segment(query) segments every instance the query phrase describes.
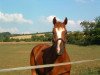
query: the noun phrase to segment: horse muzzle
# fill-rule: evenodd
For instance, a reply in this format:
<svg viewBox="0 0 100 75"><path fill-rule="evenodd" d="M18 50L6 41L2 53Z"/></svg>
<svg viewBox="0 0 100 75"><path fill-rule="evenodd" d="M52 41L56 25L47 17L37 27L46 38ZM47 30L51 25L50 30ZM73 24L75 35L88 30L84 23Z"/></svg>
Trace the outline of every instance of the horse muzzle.
<svg viewBox="0 0 100 75"><path fill-rule="evenodd" d="M57 50L57 54L59 55L62 55L64 53L65 45L65 41L64 43L63 39L59 38L61 39L57 39L57 48L56 46Z"/></svg>

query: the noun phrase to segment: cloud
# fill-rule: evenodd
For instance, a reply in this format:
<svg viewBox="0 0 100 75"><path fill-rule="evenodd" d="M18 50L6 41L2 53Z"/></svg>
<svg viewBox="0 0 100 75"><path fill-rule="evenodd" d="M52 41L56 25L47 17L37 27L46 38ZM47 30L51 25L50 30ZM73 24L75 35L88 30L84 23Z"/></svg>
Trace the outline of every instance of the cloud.
<svg viewBox="0 0 100 75"><path fill-rule="evenodd" d="M48 22L52 22L54 17L56 17L56 18L59 22L61 20L59 18L53 15L48 16L46 19Z"/></svg>
<svg viewBox="0 0 100 75"><path fill-rule="evenodd" d="M39 22L45 24L43 23L50 24L51 24L53 20L53 19L55 16L57 20L60 21L60 19L54 15L49 15L51 16L42 16L39 18Z"/></svg>
<svg viewBox="0 0 100 75"><path fill-rule="evenodd" d="M68 22L67 27L68 31L82 31L83 29L80 24L82 21L83 20L76 20L78 21L72 20L68 20Z"/></svg>
<svg viewBox="0 0 100 75"><path fill-rule="evenodd" d="M76 24L74 20L68 20L68 24L73 25L75 25Z"/></svg>
<svg viewBox="0 0 100 75"><path fill-rule="evenodd" d="M14 33L18 33L19 31L16 27L12 28L4 28L0 27L0 32L7 32Z"/></svg>
<svg viewBox="0 0 100 75"><path fill-rule="evenodd" d="M23 15L24 14L16 13L12 14L4 13L0 12L0 23L13 23L24 24L22 23L27 24L33 24L32 20L25 19Z"/></svg>
<svg viewBox="0 0 100 75"><path fill-rule="evenodd" d="M69 31L82 31L83 30L80 24L82 21L83 20L77 20L77 21L70 19L68 20L67 29ZM51 15L47 17L46 16L46 21L49 23L51 23L54 17L56 17L58 21L62 21L63 23L63 20L58 18L57 16Z"/></svg>
<svg viewBox="0 0 100 75"><path fill-rule="evenodd" d="M80 24L82 22L82 20L77 20L77 21L70 19L68 20L67 29L68 31L82 31L82 27L80 26ZM63 20L54 15L51 15L46 17L46 16L42 16L42 17L40 17L39 24L41 22L41 25L45 25L45 26L48 26L50 28L50 26L53 26L51 25L52 24L52 21L54 17L56 17L58 21L62 21L63 22L64 19ZM49 26L48 25L49 25Z"/></svg>

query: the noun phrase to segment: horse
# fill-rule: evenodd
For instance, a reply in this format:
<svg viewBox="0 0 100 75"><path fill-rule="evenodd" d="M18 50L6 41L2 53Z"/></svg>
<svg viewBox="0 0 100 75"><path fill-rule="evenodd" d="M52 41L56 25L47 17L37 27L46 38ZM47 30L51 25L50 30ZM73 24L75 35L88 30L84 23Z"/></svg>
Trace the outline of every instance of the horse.
<svg viewBox="0 0 100 75"><path fill-rule="evenodd" d="M51 64L61 63L66 62L70 62L70 59L68 53L65 51L67 51L65 47L67 35L66 25L68 20L67 18L67 16L63 22L61 22L56 20L56 17L54 17L53 20L54 27L53 28L53 32L52 30L53 34L52 41L52 45L46 44L39 44L34 47L31 52L30 57L30 65L32 66L36 65ZM70 75L71 65L72 64L67 64L69 65L60 66L45 68L35 69L31 69L32 75Z"/></svg>

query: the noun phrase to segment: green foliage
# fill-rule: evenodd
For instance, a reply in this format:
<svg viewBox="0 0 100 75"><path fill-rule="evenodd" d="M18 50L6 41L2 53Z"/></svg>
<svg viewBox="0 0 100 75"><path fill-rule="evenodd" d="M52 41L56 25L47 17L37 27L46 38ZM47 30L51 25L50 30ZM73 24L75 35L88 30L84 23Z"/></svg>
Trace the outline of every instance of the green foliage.
<svg viewBox="0 0 100 75"><path fill-rule="evenodd" d="M82 45L84 43L85 39L84 40L85 37L83 33L84 32L70 32L68 35L68 43L71 44L75 44Z"/></svg>
<svg viewBox="0 0 100 75"><path fill-rule="evenodd" d="M40 36L34 35L33 35L31 39L33 40L31 41L51 41L52 39L52 34L50 33L46 33L48 32L44 33L45 34Z"/></svg>
<svg viewBox="0 0 100 75"><path fill-rule="evenodd" d="M85 35L84 39L84 43L82 44L86 45L95 44L100 44L100 16L95 18L95 22L91 22L85 21L81 22L81 24L80 24L83 28L84 35Z"/></svg>
<svg viewBox="0 0 100 75"><path fill-rule="evenodd" d="M44 36L38 36L34 35L33 37L32 35L32 41L44 41Z"/></svg>
<svg viewBox="0 0 100 75"><path fill-rule="evenodd" d="M53 37L52 33L45 33L46 41L52 41L52 37Z"/></svg>
<svg viewBox="0 0 100 75"><path fill-rule="evenodd" d="M9 39L11 35L11 33L7 32L3 32L1 33L0 34L0 42L4 42L11 41Z"/></svg>
<svg viewBox="0 0 100 75"><path fill-rule="evenodd" d="M100 16L96 18L95 17L95 22L84 21L79 24L83 27L83 32L70 32L68 35L68 43L72 44L85 45L98 44L100 44Z"/></svg>

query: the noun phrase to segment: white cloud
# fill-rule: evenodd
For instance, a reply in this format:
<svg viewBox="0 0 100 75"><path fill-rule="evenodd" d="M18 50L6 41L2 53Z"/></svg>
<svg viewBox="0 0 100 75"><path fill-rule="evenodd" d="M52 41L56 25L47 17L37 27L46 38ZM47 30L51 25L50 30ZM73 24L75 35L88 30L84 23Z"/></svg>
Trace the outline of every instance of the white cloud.
<svg viewBox="0 0 100 75"><path fill-rule="evenodd" d="M80 22L81 24L82 20L76 20L78 21L73 20L69 19L71 20L68 20L67 29L70 31L82 31L82 27L80 26ZM56 17L58 21L62 21L63 23L63 20L58 18L59 17L53 16L55 15L51 15L45 18L48 23L51 23L54 17Z"/></svg>
<svg viewBox="0 0 100 75"><path fill-rule="evenodd" d="M75 25L76 24L74 20L68 20L68 24L73 25Z"/></svg>
<svg viewBox="0 0 100 75"><path fill-rule="evenodd" d="M82 21L83 20L79 20L78 19L77 24L80 24Z"/></svg>
<svg viewBox="0 0 100 75"><path fill-rule="evenodd" d="M52 22L54 17L56 17L56 18L59 22L61 20L59 18L53 15L48 16L46 19L48 22Z"/></svg>
<svg viewBox="0 0 100 75"><path fill-rule="evenodd" d="M15 27L13 28L4 28L0 27L0 32L7 32L14 33L18 33L19 30Z"/></svg>
<svg viewBox="0 0 100 75"><path fill-rule="evenodd" d="M77 20L77 21L70 19L68 19L67 29L70 31L82 31L82 26L81 28L80 23L83 21L81 20ZM47 25L51 26L51 23L53 26L52 21L55 16L58 22L59 21L63 22L64 20L63 18L63 20L58 18L58 17L54 15L51 15L46 17L44 16L40 17L39 23L40 21L41 23L41 25Z"/></svg>
<svg viewBox="0 0 100 75"><path fill-rule="evenodd" d="M70 20L68 22L67 29L70 31L82 31L83 30L80 24L82 21L83 20L76 20L78 21Z"/></svg>
<svg viewBox="0 0 100 75"><path fill-rule="evenodd" d="M23 23L32 24L33 23L32 20L25 19L23 15L23 14L16 13L12 14L4 13L0 12L0 22L7 23Z"/></svg>
<svg viewBox="0 0 100 75"><path fill-rule="evenodd" d="M60 19L54 15L49 15L51 16L43 16L39 18L39 22L45 24L51 24L53 20L53 19L55 16L57 20L60 21Z"/></svg>

